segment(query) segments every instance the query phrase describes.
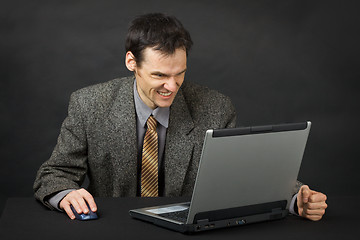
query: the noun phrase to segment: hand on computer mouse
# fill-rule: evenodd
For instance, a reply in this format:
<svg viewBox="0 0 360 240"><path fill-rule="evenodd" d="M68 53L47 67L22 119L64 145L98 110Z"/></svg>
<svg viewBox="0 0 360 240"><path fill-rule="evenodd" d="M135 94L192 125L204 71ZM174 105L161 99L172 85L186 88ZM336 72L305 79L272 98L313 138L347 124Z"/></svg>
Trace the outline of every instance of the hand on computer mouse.
<svg viewBox="0 0 360 240"><path fill-rule="evenodd" d="M78 213L77 212L72 205L70 206L74 214L76 219L81 220L91 220L98 219L98 217L96 213L91 211L90 209L89 212L87 214L83 213L80 214ZM87 204L89 208L90 208L88 204Z"/></svg>
<svg viewBox="0 0 360 240"><path fill-rule="evenodd" d="M71 219L75 219L76 217L72 209L71 208L71 204L77 214L88 214L91 209L92 213L97 211L97 207L93 197L92 196L89 192L84 189L78 189L80 190L75 190L69 193L61 200L59 205L61 209L63 209Z"/></svg>

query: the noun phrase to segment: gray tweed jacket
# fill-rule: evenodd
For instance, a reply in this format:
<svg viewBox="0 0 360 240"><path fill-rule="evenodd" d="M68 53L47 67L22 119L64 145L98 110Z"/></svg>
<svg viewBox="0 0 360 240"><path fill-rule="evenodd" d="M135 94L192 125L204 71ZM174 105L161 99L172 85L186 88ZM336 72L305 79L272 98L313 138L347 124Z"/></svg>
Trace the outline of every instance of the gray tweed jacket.
<svg viewBox="0 0 360 240"><path fill-rule="evenodd" d="M71 95L67 118L63 122L57 144L49 160L42 164L38 172L34 185L35 197L49 207L53 208L46 202L46 198L62 190L80 188L87 173L89 180L89 192L94 196L109 197L136 196L137 184L137 150L136 117L134 104L133 87L134 77L126 77L99 84L78 90ZM165 176L164 196L191 196L198 167L205 131L211 129L235 127L236 119L235 110L229 98L217 92L190 82L185 81L179 91L170 109L169 125L167 131L164 156Z"/></svg>

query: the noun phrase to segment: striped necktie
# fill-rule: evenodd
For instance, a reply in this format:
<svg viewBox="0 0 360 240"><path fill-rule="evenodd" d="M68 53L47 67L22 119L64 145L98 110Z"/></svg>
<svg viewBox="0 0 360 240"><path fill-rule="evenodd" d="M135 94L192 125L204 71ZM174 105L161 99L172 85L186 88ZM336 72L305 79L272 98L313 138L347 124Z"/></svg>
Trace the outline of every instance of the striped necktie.
<svg viewBox="0 0 360 240"><path fill-rule="evenodd" d="M141 197L158 197L158 136L156 130L157 122L151 114L147 121L147 128L144 139L143 145L142 158L141 181Z"/></svg>

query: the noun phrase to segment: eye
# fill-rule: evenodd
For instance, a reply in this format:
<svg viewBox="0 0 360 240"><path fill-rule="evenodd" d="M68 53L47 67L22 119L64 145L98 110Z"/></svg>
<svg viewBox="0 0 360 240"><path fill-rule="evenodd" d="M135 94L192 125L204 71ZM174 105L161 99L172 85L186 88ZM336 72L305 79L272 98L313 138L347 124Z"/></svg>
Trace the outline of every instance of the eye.
<svg viewBox="0 0 360 240"><path fill-rule="evenodd" d="M165 74L159 73L153 73L152 75L154 78L161 79L165 77Z"/></svg>

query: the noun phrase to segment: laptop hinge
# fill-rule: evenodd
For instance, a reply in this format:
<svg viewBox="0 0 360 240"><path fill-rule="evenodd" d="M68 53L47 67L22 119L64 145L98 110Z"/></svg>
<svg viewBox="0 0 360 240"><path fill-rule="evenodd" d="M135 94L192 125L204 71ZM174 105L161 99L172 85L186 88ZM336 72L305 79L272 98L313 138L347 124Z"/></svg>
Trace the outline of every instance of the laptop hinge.
<svg viewBox="0 0 360 240"><path fill-rule="evenodd" d="M208 223L209 221L209 219L201 219L196 221L197 224Z"/></svg>

